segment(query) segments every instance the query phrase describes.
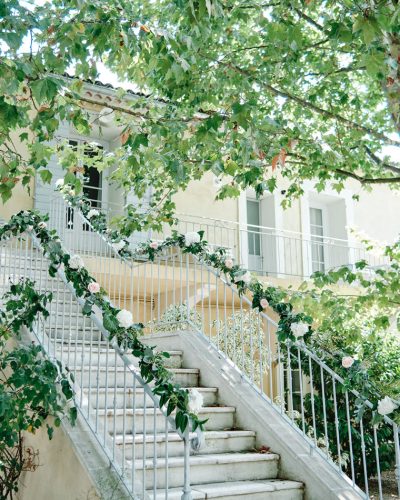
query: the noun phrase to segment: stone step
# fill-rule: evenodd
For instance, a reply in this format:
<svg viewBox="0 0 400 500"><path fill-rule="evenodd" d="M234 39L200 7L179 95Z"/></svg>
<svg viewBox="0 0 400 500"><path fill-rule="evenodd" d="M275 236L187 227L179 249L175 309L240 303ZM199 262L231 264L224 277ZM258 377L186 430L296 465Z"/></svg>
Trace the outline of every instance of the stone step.
<svg viewBox="0 0 400 500"><path fill-rule="evenodd" d="M125 389L133 388L133 375L130 371L118 366L104 367L92 367L91 369L86 366L82 367L78 367L76 371L76 379L80 381L81 379L81 371L83 371L82 382L83 384L83 388L88 387L90 378L90 384L92 388L97 386L102 388L106 387L106 381L107 383L107 388L127 388ZM172 368L169 370L172 374L172 381L184 387L197 387L199 384L199 369L183 368Z"/></svg>
<svg viewBox="0 0 400 500"><path fill-rule="evenodd" d="M199 485L192 485L192 496L193 500L206 500L210 499L227 500L303 500L303 483L279 479L271 479L269 480L237 481L212 483ZM173 488L168 490L168 500L180 500L182 495L182 488ZM158 490L154 496L154 491L146 491L152 500L165 500L165 490Z"/></svg>
<svg viewBox="0 0 400 500"><path fill-rule="evenodd" d="M68 357L68 351L77 352L77 359L79 359L79 364L97 368L98 365L103 366L115 366L115 363L121 367L125 364L119 356L115 357L115 352L113 348L107 348L107 344L103 343L104 347L99 347L97 342L91 347L88 345L84 346L81 341L72 341L70 342L65 342L63 346L59 341L56 346L56 352L65 362ZM182 360L182 351L169 351L170 357L163 358L164 364L167 368L181 368ZM133 356L129 356L132 360L132 364L137 364Z"/></svg>
<svg viewBox="0 0 400 500"><path fill-rule="evenodd" d="M144 423L146 426L146 432L150 434L154 432L159 433L165 432L165 418L159 409L148 408L144 409L135 409L134 413L132 409L97 410L97 414L103 423L107 419L107 429L109 433L113 435L122 433L141 434L144 432ZM223 406L225 407L202 407L198 414L201 420L209 419L205 425L205 430L221 430L232 429L234 425L235 409L234 407Z"/></svg>
<svg viewBox="0 0 400 500"><path fill-rule="evenodd" d="M143 453L147 459L155 456L158 458L167 456L172 457L182 456L184 451L183 441L177 433L164 433L166 432L155 435L146 435L146 438L143 434L129 435L117 435L114 440L127 460L131 460L134 454L135 459L143 458ZM208 431L204 432L204 443L199 453L202 454L239 453L237 452L249 451L255 448L255 432L251 431L233 430L235 431ZM168 439L168 446L165 444Z"/></svg>
<svg viewBox="0 0 400 500"><path fill-rule="evenodd" d="M131 389L116 388L118 389L110 388L106 389L101 387L98 392L91 391L90 398L93 407L104 409L106 402L106 393L107 395L107 408L125 408L132 409L135 402L135 408L143 408L144 404L144 389L141 387L137 387L135 392ZM216 404L218 392L217 388L205 388L201 387L196 389L203 395L203 406L212 406ZM146 397L146 407L153 407L153 402L151 398ZM78 385L81 379L77 379ZM88 391L84 392L88 395Z"/></svg>
<svg viewBox="0 0 400 500"><path fill-rule="evenodd" d="M225 454L196 455L190 457L190 470L191 484L195 485L230 482L275 479L278 473L279 456L275 454L245 453L229 453ZM142 481L147 489L153 488L154 482L158 488L166 488L165 459L161 458L154 463L153 459L141 460L135 460L134 467L138 479ZM168 462L168 484L169 488L180 487L184 484L184 457L169 457ZM156 474L153 473L156 468ZM127 463L131 464L128 459Z"/></svg>
<svg viewBox="0 0 400 500"><path fill-rule="evenodd" d="M69 322L69 318L64 318L64 324L61 315L58 319L56 324L51 320L47 321L45 325L45 330L48 336L53 340L66 342L80 340L96 342L103 340L101 332L94 326L92 328L89 318L88 320L87 327L80 326L75 324L71 321L71 325Z"/></svg>
<svg viewBox="0 0 400 500"><path fill-rule="evenodd" d="M84 317L82 314L82 309L74 297L67 291L64 298L64 293L59 293L61 295L55 294L52 301L50 305L50 309L55 312L59 315L63 315L64 314Z"/></svg>

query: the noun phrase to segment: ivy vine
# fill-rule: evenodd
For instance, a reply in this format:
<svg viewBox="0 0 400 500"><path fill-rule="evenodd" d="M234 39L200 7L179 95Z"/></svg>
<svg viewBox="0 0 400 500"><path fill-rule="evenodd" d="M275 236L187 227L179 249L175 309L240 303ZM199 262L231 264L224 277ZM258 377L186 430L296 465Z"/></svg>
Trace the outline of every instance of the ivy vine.
<svg viewBox="0 0 400 500"><path fill-rule="evenodd" d="M224 247L219 247L211 251L202 231L184 234L173 231L171 236L160 242L156 241L143 242L133 249L129 247L128 241L122 237L118 230L109 228L105 214L99 210L93 210L88 199L82 194L77 194L71 186L60 183L58 189L70 207L80 210L89 221L93 229L104 237L114 248L115 252L125 259L141 259L146 258L152 261L168 248L177 247L181 249L183 253L189 253L197 257L201 261L224 275L229 283L236 285L239 295L249 292L252 298L252 305L253 309L263 312L268 308L272 309L278 316L277 338L282 346L289 347L303 343L319 357L329 363L332 369L339 373L345 381L346 388L356 390L359 394L357 401L357 420L361 419L371 399L373 403L372 418L373 425L381 422L387 413L378 411L380 401L387 401L387 396L383 398L378 389L370 382L367 370L363 364L355 359L351 359L351 365L346 367L345 360L351 358L344 353L330 353L317 348L313 348L308 344L313 335L313 319L310 315L295 310L290 301L290 296L287 291L269 284L267 286L238 264L234 263ZM395 412L396 418L400 418L399 402L392 400L393 409L390 413Z"/></svg>

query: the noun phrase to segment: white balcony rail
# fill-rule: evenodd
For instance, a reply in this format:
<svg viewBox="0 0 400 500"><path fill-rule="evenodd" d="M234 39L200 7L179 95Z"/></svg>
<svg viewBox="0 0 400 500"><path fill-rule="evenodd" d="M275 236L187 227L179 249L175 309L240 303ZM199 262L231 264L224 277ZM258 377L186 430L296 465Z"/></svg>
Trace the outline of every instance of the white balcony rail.
<svg viewBox="0 0 400 500"><path fill-rule="evenodd" d="M132 246L149 238L156 239L163 239L175 229L180 233L203 230L205 234L204 238L213 246L223 247L229 250L236 261L258 275L283 278L308 278L316 271L326 271L343 266L353 267L355 263L361 260L365 260L370 268L377 268L388 264L388 259L375 251L366 249L365 245L352 243L345 239L307 234L293 231L264 226L245 225L238 222L185 214L177 214L177 224L172 226L165 224L161 233L149 230L143 233L135 233L129 238ZM101 210L107 214L107 221L124 214L124 210L121 204L101 202ZM91 200L94 207L100 208L98 200ZM89 240L88 230L84 239ZM71 217L69 223L73 226L73 221Z"/></svg>
<svg viewBox="0 0 400 500"><path fill-rule="evenodd" d="M190 488L189 449L196 436L187 430L183 434L176 429L173 416L165 416L165 409L159 408L159 397L153 394L151 386L142 379L136 358L122 351L115 340L109 340L109 334L102 324L100 311L95 311L90 318L82 314L83 300L76 296L73 286L67 280L62 270L58 270L56 277L50 278L48 271L50 262L43 252L39 242L30 232L0 242L0 297L13 281L25 277L35 280L37 290L53 292L53 299L49 307L50 317L45 321L41 318L34 324L33 332L37 340L51 358L59 360L74 379L75 402L80 414L87 424L121 482L128 496L135 499L149 499L170 498L170 478L174 471L169 468L169 450L177 445L177 436L181 439L184 475L181 499L188 500L192 498ZM111 261L113 254L105 244L101 262ZM101 271L111 278L107 284L111 284L112 268L107 269L96 266L97 271ZM61 217L62 212L56 210L51 217L54 222L55 213ZM160 436L164 437L159 444L156 438ZM121 294L117 303L122 304ZM64 218L68 209L63 209Z"/></svg>
<svg viewBox="0 0 400 500"><path fill-rule="evenodd" d="M349 240L322 236L317 236L263 226L256 226L244 225L237 222L184 214L180 214L178 223L175 227L164 226L162 234L152 233L152 237L161 239L170 233L172 229L177 229L181 233L203 230L205 234L204 238L212 245L224 247L230 250L236 261L255 273L266 276L287 278L294 277L307 278L316 271L326 271L342 266L353 266L357 261L366 260L371 268L382 266L388 263L387 259L368 250L362 245L350 244Z"/></svg>
<svg viewBox="0 0 400 500"><path fill-rule="evenodd" d="M304 439L312 453L319 453L362 497L383 499L395 489L400 494L400 454L398 425L386 416L378 426L372 423L372 404L367 402L364 414L359 421L355 415L360 394L347 388L345 381L318 356L302 343L278 343L276 336L277 324L267 315L252 309L250 297L239 295L236 288L215 270L178 249L169 249L153 261L124 259L115 252L105 239L93 231L93 247L89 248L82 237L78 225L72 230L67 227L67 215L71 210L60 197L53 205L49 220L66 242L72 241L75 249L84 259L88 268L109 294L118 307L130 309L137 320L145 324L147 333L171 332L187 325L206 337L213 348L226 358L233 368L240 371L244 380L256 391L265 403L272 406ZM91 225L79 212L75 211L76 217ZM196 230L201 228L184 225L185 229Z"/></svg>

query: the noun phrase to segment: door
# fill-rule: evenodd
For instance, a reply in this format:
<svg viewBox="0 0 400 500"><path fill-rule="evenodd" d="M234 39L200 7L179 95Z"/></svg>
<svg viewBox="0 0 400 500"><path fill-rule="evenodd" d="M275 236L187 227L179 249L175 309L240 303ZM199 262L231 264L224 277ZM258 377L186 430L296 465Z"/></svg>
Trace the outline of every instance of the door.
<svg viewBox="0 0 400 500"><path fill-rule="evenodd" d="M65 233L69 247L77 251L96 253L100 250L101 245L101 241L98 235L90 229L89 225L83 222L81 217L71 208L67 208L66 213L65 224L66 228ZM105 211L107 210L106 202L107 180L103 172L99 172L95 167L84 164L82 172L75 174L81 176L83 183L83 194L90 202L92 208ZM90 147L86 141L73 139L68 142L73 147L83 146L85 157L92 158L97 154L97 150Z"/></svg>
<svg viewBox="0 0 400 500"><path fill-rule="evenodd" d="M262 251L260 227L260 202L256 200L247 199L247 224L248 246L248 260L249 270L261 273L263 268L262 261Z"/></svg>

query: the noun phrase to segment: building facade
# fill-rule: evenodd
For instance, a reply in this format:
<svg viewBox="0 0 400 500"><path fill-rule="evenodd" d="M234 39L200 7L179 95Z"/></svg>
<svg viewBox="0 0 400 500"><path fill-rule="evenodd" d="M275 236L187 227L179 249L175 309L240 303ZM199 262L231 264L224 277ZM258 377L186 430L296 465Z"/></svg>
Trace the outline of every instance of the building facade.
<svg viewBox="0 0 400 500"><path fill-rule="evenodd" d="M288 183L283 179L278 179L278 188L273 194L267 193L257 199L252 189L242 193L238 199L215 200L221 181L209 172L199 181L193 181L186 191L178 193L174 198L179 221L178 230L182 232L203 230L209 244L229 248L234 258L256 274L285 282L308 278L314 271L325 271L343 265L353 265L357 260L364 259L373 267L385 264L385 259L376 248L368 252L360 241L363 236L390 243L397 239L400 231L400 197L386 186L376 186L369 192L365 190L355 181L349 180L344 190L338 193L331 188L319 193L312 182L306 183L303 197L293 201L291 207L284 209L282 203ZM50 162L49 167L53 174L52 184L44 184L38 175L32 183L30 194L18 185L11 200L0 208L0 217L7 219L18 210L34 208L48 213L53 201L58 195L54 190L54 182L65 175L55 156ZM116 126L111 115L94 107L91 111L94 125L90 136L82 136L69 124L62 125L57 134L56 141L66 140L73 146L88 144L88 156L91 142L111 153L120 143L121 129ZM99 172L94 168L88 168L84 174L87 180L84 189L85 194L92 200L93 207L102 208L112 216L123 214L126 203L135 203L135 195L125 194L109 181L112 170ZM107 102L120 101L113 89L100 84L86 84L83 92ZM133 243L147 238L163 239L172 229L166 226L161 233L136 234L132 238ZM134 99L135 95L129 94L127 99ZM91 244L86 230L85 239ZM150 191L147 195L149 201L151 197Z"/></svg>

